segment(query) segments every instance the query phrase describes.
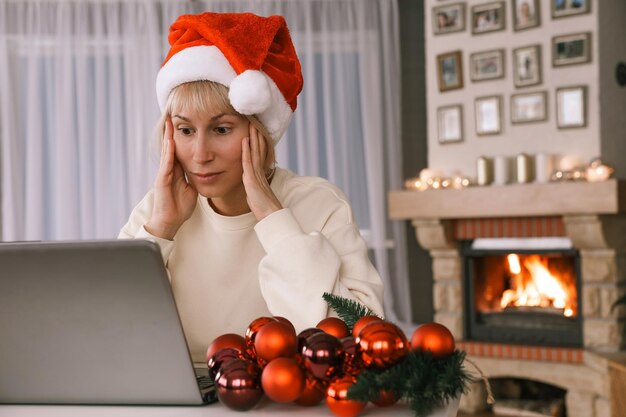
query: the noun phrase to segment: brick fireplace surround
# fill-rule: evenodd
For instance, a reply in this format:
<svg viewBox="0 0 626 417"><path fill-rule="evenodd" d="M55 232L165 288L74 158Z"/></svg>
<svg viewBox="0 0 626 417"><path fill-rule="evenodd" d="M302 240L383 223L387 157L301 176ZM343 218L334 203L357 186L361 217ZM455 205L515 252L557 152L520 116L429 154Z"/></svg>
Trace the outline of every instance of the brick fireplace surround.
<svg viewBox="0 0 626 417"><path fill-rule="evenodd" d="M612 364L626 359L626 308L610 309L618 296L626 291L626 181L610 180L598 183L559 183L474 187L458 190L393 191L389 195L389 217L395 220L411 220L419 243L432 256L433 288L435 320L447 326L471 359L490 377L514 377L544 382L566 390L567 417L614 417L626 415L618 404L622 401L611 381ZM458 241L480 237L542 237L547 236L567 236L581 255L581 299L583 326L583 348L568 348L512 345L464 340L464 324L463 266ZM484 402L483 386L474 383L472 391L462 402L468 409L480 407L473 403L478 398Z"/></svg>

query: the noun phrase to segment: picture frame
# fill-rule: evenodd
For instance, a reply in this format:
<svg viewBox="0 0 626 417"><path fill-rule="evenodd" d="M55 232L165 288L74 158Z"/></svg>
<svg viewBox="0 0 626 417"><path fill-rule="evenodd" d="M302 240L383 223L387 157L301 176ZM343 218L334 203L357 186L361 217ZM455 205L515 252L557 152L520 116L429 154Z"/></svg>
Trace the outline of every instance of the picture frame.
<svg viewBox="0 0 626 417"><path fill-rule="evenodd" d="M589 13L591 8L591 0L550 0L551 6L552 18L555 19Z"/></svg>
<svg viewBox="0 0 626 417"><path fill-rule="evenodd" d="M494 135L502 133L502 119L501 115L502 111L502 96L498 95L491 96L486 96L475 98L475 114L476 132L478 136Z"/></svg>
<svg viewBox="0 0 626 417"><path fill-rule="evenodd" d="M556 89L556 112L557 126L559 129L582 128L587 126L587 86L569 86L567 87L561 87Z"/></svg>
<svg viewBox="0 0 626 417"><path fill-rule="evenodd" d="M481 34L504 30L506 18L504 1L498 1L472 6L471 11L471 16L472 34Z"/></svg>
<svg viewBox="0 0 626 417"><path fill-rule="evenodd" d="M466 11L466 7L464 3L455 3L434 7L432 10L433 34L436 35L465 31Z"/></svg>
<svg viewBox="0 0 626 417"><path fill-rule="evenodd" d="M516 94L512 95L510 104L511 120L511 124L519 124L539 122L547 120L547 91L541 91L539 92Z"/></svg>
<svg viewBox="0 0 626 417"><path fill-rule="evenodd" d="M474 82L504 78L504 49L498 49L494 50L490 50L472 53L470 56L470 79Z"/></svg>
<svg viewBox="0 0 626 417"><path fill-rule="evenodd" d="M539 0L513 0L513 25L515 31L519 31L529 29L540 26L540 8Z"/></svg>
<svg viewBox="0 0 626 417"><path fill-rule="evenodd" d="M541 45L537 44L513 49L513 74L514 84L516 88L531 86L539 84L542 82L541 49Z"/></svg>
<svg viewBox="0 0 626 417"><path fill-rule="evenodd" d="M441 92L463 88L462 56L462 52L459 50L437 55L437 68L439 91Z"/></svg>
<svg viewBox="0 0 626 417"><path fill-rule="evenodd" d="M462 105L458 104L453 105L443 106L437 109L438 142L442 144L459 142L463 141L463 110Z"/></svg>
<svg viewBox="0 0 626 417"><path fill-rule="evenodd" d="M591 32L585 32L583 33L579 33L566 35L556 36L552 38L552 63L553 67L581 64L591 62Z"/></svg>

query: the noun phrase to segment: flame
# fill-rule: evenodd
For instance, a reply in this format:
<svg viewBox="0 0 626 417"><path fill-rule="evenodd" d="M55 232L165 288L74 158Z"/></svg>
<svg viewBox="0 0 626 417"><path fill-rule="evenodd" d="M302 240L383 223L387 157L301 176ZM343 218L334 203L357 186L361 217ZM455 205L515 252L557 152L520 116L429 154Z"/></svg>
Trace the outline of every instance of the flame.
<svg viewBox="0 0 626 417"><path fill-rule="evenodd" d="M558 309L562 309L565 316L570 317L575 314L575 307L566 282L551 273L542 257L538 255L528 255L521 264L518 254L508 254L507 260L511 276L511 289L504 290L500 303L501 308L512 306L550 307ZM523 262L525 270L520 266Z"/></svg>

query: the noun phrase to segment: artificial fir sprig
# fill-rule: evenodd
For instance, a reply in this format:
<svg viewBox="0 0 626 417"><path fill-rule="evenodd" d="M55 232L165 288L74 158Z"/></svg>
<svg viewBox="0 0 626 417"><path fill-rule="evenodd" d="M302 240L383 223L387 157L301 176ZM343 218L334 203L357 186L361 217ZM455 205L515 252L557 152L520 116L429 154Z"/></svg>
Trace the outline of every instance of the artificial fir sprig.
<svg viewBox="0 0 626 417"><path fill-rule="evenodd" d="M462 365L466 354L462 351L456 350L453 354L445 358L433 358L429 352L413 351L409 352L401 361L386 369L367 369L358 375L356 383L348 391L348 398L353 400L368 401L376 398L382 390L392 391L397 398L406 398L416 417L423 417L432 413L435 409L445 406L447 402L456 397L467 390L467 384L474 380L465 370Z"/></svg>
<svg viewBox="0 0 626 417"><path fill-rule="evenodd" d="M323 298L327 303L338 315L345 323L351 332L356 321L361 318L368 315L379 316L368 308L355 301L347 299L343 297L327 293L323 293Z"/></svg>

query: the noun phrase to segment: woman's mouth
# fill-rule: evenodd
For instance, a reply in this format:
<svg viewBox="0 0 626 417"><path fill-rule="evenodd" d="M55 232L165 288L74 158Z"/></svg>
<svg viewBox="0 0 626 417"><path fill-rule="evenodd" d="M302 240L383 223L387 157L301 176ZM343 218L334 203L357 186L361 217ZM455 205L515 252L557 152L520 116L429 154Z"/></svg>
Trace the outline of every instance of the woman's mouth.
<svg viewBox="0 0 626 417"><path fill-rule="evenodd" d="M209 184L213 183L218 180L219 176L224 172L222 170L222 172L200 173L194 173L192 174L196 179L199 183L205 184Z"/></svg>

